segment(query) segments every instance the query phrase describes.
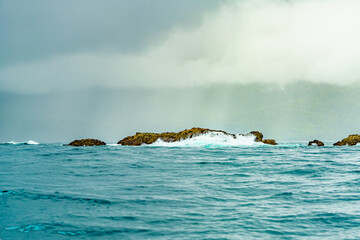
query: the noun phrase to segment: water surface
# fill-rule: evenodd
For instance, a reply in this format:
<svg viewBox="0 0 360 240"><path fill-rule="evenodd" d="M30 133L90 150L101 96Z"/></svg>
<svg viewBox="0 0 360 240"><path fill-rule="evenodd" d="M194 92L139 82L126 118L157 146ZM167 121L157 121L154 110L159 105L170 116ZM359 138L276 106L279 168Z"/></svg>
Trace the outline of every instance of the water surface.
<svg viewBox="0 0 360 240"><path fill-rule="evenodd" d="M135 147L113 146L75 148L59 144L15 145L0 145L0 239L187 239L360 239L360 147L308 147L302 144L283 144L279 146L267 146L263 145L236 147L167 147L159 146Z"/></svg>

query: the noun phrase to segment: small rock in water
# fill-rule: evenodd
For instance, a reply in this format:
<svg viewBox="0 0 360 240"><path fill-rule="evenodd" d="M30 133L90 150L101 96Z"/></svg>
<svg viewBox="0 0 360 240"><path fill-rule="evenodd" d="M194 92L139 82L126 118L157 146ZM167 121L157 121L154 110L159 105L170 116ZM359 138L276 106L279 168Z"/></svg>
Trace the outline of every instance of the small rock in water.
<svg viewBox="0 0 360 240"><path fill-rule="evenodd" d="M262 141L264 144L275 145L277 145L276 141L273 139L266 139Z"/></svg>
<svg viewBox="0 0 360 240"><path fill-rule="evenodd" d="M321 141L315 139L315 140L309 142L308 145L309 146L317 145L318 146L324 146L324 143Z"/></svg>
<svg viewBox="0 0 360 240"><path fill-rule="evenodd" d="M80 140L75 140L72 142L68 144L71 146L99 146L106 145L106 143L96 139L82 139Z"/></svg>

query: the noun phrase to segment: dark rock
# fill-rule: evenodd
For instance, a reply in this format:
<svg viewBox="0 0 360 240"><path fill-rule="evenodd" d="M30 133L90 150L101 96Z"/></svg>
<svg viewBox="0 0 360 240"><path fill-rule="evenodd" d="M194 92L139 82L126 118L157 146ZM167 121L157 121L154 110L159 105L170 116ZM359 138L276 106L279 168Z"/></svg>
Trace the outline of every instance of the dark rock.
<svg viewBox="0 0 360 240"><path fill-rule="evenodd" d="M324 143L321 141L315 139L315 140L309 142L308 145L309 146L311 146L315 144L318 146L324 146Z"/></svg>
<svg viewBox="0 0 360 240"><path fill-rule="evenodd" d="M72 142L68 144L71 146L97 146L106 145L106 143L96 139L82 139L80 140L75 140Z"/></svg>
<svg viewBox="0 0 360 240"><path fill-rule="evenodd" d="M166 142L171 142L175 139L176 135L176 133L174 133L170 132L158 134L160 133L141 133L137 132L134 136L129 136L119 141L117 144L125 145L130 146L139 146L143 144L151 144L155 142L159 139L161 139Z"/></svg>
<svg viewBox="0 0 360 240"><path fill-rule="evenodd" d="M236 138L236 135L219 130L214 130L203 128L191 128L193 129L188 129L181 131L177 133L173 132L157 133L141 133L137 132L135 135L126 137L118 142L118 144L130 146L139 146L143 144L151 144L155 142L160 139L165 142L175 142L194 137L204 134L212 132L222 133L231 137ZM252 131L254 132L248 133L256 136L255 141L262 142L263 134L257 131ZM268 144L276 145L276 142L273 140L266 140L268 141L263 143Z"/></svg>
<svg viewBox="0 0 360 240"><path fill-rule="evenodd" d="M344 145L352 146L357 145L355 144L360 143L360 135L356 134L352 135L350 135L346 138L344 138L344 139L333 144L335 146L346 146Z"/></svg>
<svg viewBox="0 0 360 240"><path fill-rule="evenodd" d="M252 134L256 136L256 137L255 141L258 142L262 142L263 140L263 134L258 131L252 131L248 134Z"/></svg>
<svg viewBox="0 0 360 240"><path fill-rule="evenodd" d="M277 145L276 141L273 139L266 139L262 141L264 144L275 145Z"/></svg>

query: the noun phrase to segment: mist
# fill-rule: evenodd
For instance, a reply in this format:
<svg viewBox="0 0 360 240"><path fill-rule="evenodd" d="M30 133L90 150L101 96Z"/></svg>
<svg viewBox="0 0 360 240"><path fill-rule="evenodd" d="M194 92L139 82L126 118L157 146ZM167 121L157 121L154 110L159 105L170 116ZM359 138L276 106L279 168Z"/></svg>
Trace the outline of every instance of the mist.
<svg viewBox="0 0 360 240"><path fill-rule="evenodd" d="M1 2L0 47L5 57L0 60L0 141L32 139L42 141L68 141L75 138L92 137L113 141L138 131L178 131L196 126L227 130L236 133L244 133L254 130L261 130L266 136L284 140L309 140L313 138L335 140L360 130L356 124L360 119L357 109L359 100L360 80L360 29L357 25L360 21L360 2L352 0L288 0L246 0L242 1L200 1L195 4L190 1L179 4L162 1L150 4L145 1L125 1L120 4L113 1L104 4L99 1L55 2L42 5L43 1L37 1L25 12L26 6L8 1ZM30 18L27 27L21 27L24 14Z"/></svg>
<svg viewBox="0 0 360 240"><path fill-rule="evenodd" d="M32 139L43 142L68 142L77 138L97 138L110 142L116 142L123 138L136 132L151 132L178 131L196 126L223 130L234 133L245 133L255 130L259 130L267 137L272 137L279 141L286 141L291 140L298 141L319 138L323 140L334 141L350 134L360 132L359 126L353 123L360 122L360 114L353 109L359 109L360 105L359 88L343 87L339 88L333 85L313 84L306 83L289 85L284 89L256 84L236 87L232 85L175 89L159 89L155 90L133 89L114 90L103 89L39 95L5 94L0 95L1 116L0 120L1 136L0 141L22 141Z"/></svg>

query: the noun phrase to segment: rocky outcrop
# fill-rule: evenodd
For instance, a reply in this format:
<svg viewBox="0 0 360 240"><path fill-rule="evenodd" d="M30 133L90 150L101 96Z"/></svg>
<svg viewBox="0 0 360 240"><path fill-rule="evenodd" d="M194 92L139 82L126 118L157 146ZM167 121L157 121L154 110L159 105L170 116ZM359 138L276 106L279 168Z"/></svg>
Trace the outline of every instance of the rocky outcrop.
<svg viewBox="0 0 360 240"><path fill-rule="evenodd" d="M308 145L309 146L317 145L318 146L324 146L324 143L321 141L315 139L315 140L309 142Z"/></svg>
<svg viewBox="0 0 360 240"><path fill-rule="evenodd" d="M97 146L106 145L106 143L96 139L83 139L79 140L75 140L68 144L71 146Z"/></svg>
<svg viewBox="0 0 360 240"><path fill-rule="evenodd" d="M350 135L346 138L344 138L344 139L333 144L335 146L346 146L344 145L352 146L357 145L355 144L360 143L360 135L356 134L352 135Z"/></svg>
<svg viewBox="0 0 360 240"><path fill-rule="evenodd" d="M118 144L132 146L138 146L144 144L151 144L155 142L159 139L160 139L165 142L174 142L193 137L210 132L221 132L225 134L229 134L223 131L212 130L203 128L193 128L191 129L184 130L182 131L177 133L173 132L155 133L139 133L139 132L132 136L129 136L119 141Z"/></svg>
<svg viewBox="0 0 360 240"><path fill-rule="evenodd" d="M175 142L194 137L211 132L220 133L236 138L236 135L219 130L214 130L203 128L191 128L193 129L188 129L175 133L176 132L153 133L139 133L139 132L132 136L129 136L119 141L118 144L130 146L139 146L143 144L151 144L155 142L160 139L165 142ZM255 141L260 142L264 142L265 144L269 144L276 145L276 142L273 140L265 140L268 142L262 141L263 134L257 131L254 131L249 133L256 137Z"/></svg>

